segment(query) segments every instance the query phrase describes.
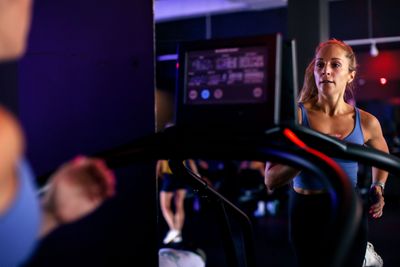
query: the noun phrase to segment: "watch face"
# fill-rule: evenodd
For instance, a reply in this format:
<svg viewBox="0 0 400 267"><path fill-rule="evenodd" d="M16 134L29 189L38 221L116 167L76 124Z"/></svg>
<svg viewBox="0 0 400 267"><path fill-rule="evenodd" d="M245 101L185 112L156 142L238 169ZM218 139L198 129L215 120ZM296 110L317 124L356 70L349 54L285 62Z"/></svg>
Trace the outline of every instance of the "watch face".
<svg viewBox="0 0 400 267"><path fill-rule="evenodd" d="M379 182L373 182L371 186L377 186L381 187L382 191L383 192L385 188L385 183Z"/></svg>

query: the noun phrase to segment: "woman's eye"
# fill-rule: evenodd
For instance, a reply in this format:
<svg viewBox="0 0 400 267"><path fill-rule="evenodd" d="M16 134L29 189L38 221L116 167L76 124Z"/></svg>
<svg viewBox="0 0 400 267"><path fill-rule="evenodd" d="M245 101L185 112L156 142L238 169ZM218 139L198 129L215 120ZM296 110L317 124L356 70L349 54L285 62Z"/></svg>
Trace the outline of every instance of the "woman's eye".
<svg viewBox="0 0 400 267"><path fill-rule="evenodd" d="M322 62L317 62L316 65L316 67L320 69L324 67L324 63Z"/></svg>
<svg viewBox="0 0 400 267"><path fill-rule="evenodd" d="M332 63L332 67L334 68L338 68L342 65L340 63L336 62L334 63Z"/></svg>

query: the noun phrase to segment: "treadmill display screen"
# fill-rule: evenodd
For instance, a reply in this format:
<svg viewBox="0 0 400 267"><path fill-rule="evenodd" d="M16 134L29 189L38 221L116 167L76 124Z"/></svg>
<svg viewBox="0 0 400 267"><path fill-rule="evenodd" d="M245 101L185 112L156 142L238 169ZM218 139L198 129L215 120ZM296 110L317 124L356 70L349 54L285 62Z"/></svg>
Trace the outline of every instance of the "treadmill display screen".
<svg viewBox="0 0 400 267"><path fill-rule="evenodd" d="M187 52L185 65L185 85L184 100L185 104L236 104L261 103L267 100L267 89L268 79L272 79L268 75L267 63L268 51L265 46L255 46L251 47L235 47L221 48L209 50L193 51Z"/></svg>

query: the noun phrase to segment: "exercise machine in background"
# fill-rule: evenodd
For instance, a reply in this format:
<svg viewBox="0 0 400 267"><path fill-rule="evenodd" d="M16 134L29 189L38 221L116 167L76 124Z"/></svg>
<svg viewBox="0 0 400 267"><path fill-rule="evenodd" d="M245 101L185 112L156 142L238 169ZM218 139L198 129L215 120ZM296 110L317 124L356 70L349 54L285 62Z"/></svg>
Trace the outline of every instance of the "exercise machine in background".
<svg viewBox="0 0 400 267"><path fill-rule="evenodd" d="M400 174L400 162L398 158L367 147L348 144L298 125L296 117L297 73L295 41L284 41L279 33L263 36L187 42L179 44L178 49L175 125L153 135L147 136L120 147L100 153L96 156L104 157L111 167L125 166L138 161L165 159L169 160L173 171L186 177L199 192L216 202L221 226L227 263L231 266L256 267L253 245L252 226L248 217L219 193L208 187L206 182L185 168L182 164L183 160L190 158L236 160L274 161L311 171L331 187L332 206L335 215L337 251L332 252L332 267L341 266L341 262L353 237L354 227L360 218L360 203L345 174L326 153L333 157L357 160L396 174ZM240 252L234 244L234 238L229 229L228 213L233 214L242 227L242 236L243 246Z"/></svg>

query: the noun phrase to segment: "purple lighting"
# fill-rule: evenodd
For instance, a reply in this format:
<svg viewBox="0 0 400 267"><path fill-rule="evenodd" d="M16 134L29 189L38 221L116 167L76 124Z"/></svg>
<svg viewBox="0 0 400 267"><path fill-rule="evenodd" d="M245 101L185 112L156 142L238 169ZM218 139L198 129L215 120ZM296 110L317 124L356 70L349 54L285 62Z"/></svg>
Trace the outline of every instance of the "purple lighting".
<svg viewBox="0 0 400 267"><path fill-rule="evenodd" d="M233 12L244 11L249 10L275 8L285 6L287 5L287 0L211 0L155 0L154 5L154 13L156 22L180 19L191 17L202 16L213 14Z"/></svg>

